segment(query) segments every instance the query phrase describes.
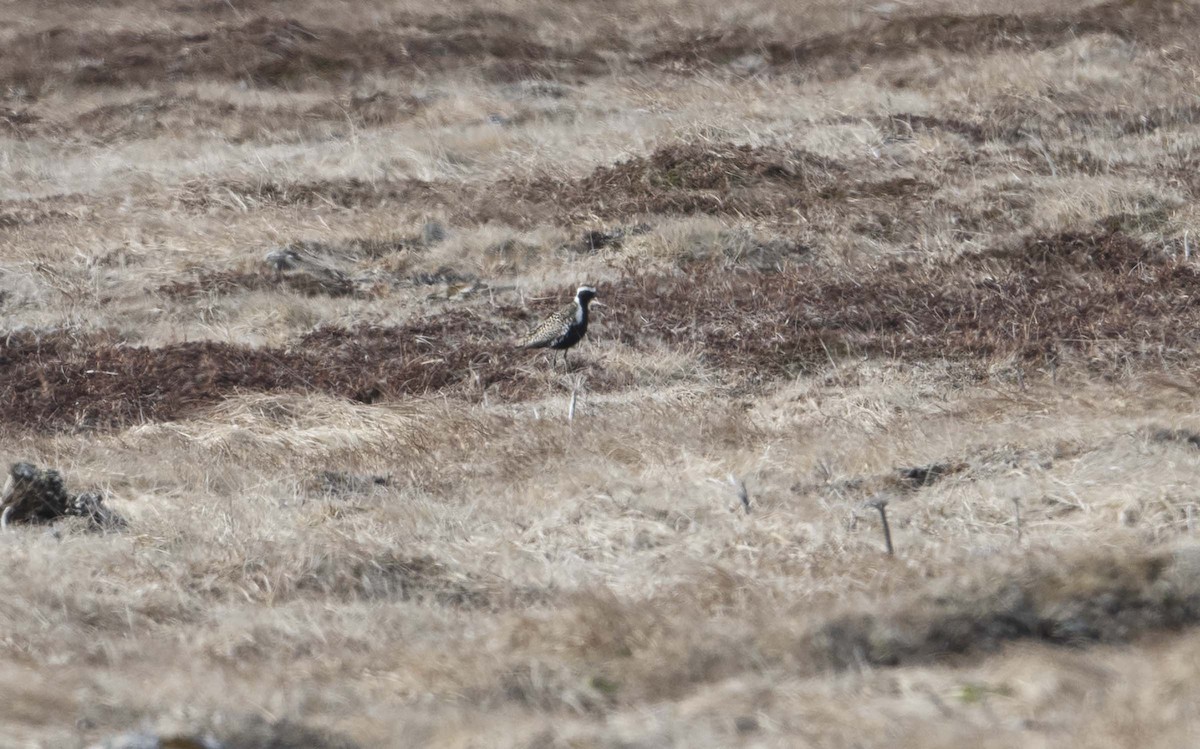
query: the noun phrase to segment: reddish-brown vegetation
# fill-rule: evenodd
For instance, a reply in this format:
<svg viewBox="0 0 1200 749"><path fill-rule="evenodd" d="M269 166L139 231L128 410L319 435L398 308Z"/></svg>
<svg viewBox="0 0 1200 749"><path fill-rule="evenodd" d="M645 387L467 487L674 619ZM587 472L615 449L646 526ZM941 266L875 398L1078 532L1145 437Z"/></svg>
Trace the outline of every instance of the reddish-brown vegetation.
<svg viewBox="0 0 1200 749"><path fill-rule="evenodd" d="M311 27L294 20L262 17L242 23L221 24L210 31L197 33L83 30L65 27L19 36L9 41L0 70L0 83L36 94L53 81L78 85L135 85L164 80L219 79L274 86L290 85L310 79L342 80L374 71L435 71L470 66L486 69L493 78L511 80L532 75L603 68L595 53L556 50L533 39L527 27L477 25L473 27L445 26L432 31L372 28L348 30L333 26Z"/></svg>
<svg viewBox="0 0 1200 749"><path fill-rule="evenodd" d="M665 41L641 59L645 63L685 69L703 64L724 64L752 54L775 66L799 66L826 74L847 75L866 65L931 51L955 54L984 54L1006 49L1046 49L1089 34L1109 34L1131 40L1159 43L1200 21L1195 5L1174 0L1112 0L1095 7L1068 14L1001 15L997 14L967 15L944 14L902 15L870 21L851 31L827 34L797 42L777 38L740 27L729 30L697 30L685 38Z"/></svg>
<svg viewBox="0 0 1200 749"><path fill-rule="evenodd" d="M853 203L860 210L865 203L913 198L932 193L933 186L910 177L877 181L859 178L843 165L815 154L772 147L741 146L728 143L691 143L666 146L645 157L636 157L612 166L602 166L579 180L566 181L552 178L509 184L509 189L519 200L535 204L565 220L597 218L624 219L637 214L728 214L752 217L795 217L818 205Z"/></svg>
<svg viewBox="0 0 1200 749"><path fill-rule="evenodd" d="M488 393L501 398L526 398L540 393L539 379L530 377L530 356L510 349L518 327L500 321L527 321L525 311L502 307L487 317L468 311L448 312L428 320L395 327L319 328L287 348L254 347L214 342L185 342L157 347L129 346L105 335L74 336L65 332L11 334L0 343L0 401L5 403L0 422L38 428L73 426L89 428L175 418L237 392L322 392L367 403L398 396L452 392L473 399ZM618 380L598 370L589 385L597 392L614 387Z"/></svg>
<svg viewBox="0 0 1200 749"><path fill-rule="evenodd" d="M753 55L774 66L797 66L814 73L848 75L870 63L932 51L974 55L1004 49L1050 48L1087 34L1108 34L1159 45L1195 26L1198 14L1187 2L1113 1L1072 14L996 15L902 15L867 21L861 28L795 41L795 29L785 28L787 35L745 28L661 30L649 44L638 47L616 34L595 34L586 45L552 46L530 21L502 13L398 14L387 25L355 29L305 24L293 19L264 15L248 20L221 7L206 12L220 19L211 30L192 33L169 31L101 31L64 27L18 35L8 41L0 70L0 84L37 96L49 84L93 86L141 85L162 80L218 79L272 86L294 85L309 80L343 80L374 72L424 73L470 68L496 80L603 74L610 69L605 56L626 54L634 64L688 69L703 64L724 63Z"/></svg>
<svg viewBox="0 0 1200 749"><path fill-rule="evenodd" d="M763 374L795 372L845 354L870 354L907 359L963 358L985 364L999 356L1018 356L1032 363L1053 363L1065 352L1085 353L1093 364L1107 370L1132 358L1157 361L1181 360L1194 350L1192 331L1200 320L1193 298L1200 280L1192 267L1161 257L1138 242L1120 233L1078 233L1029 239L1024 244L930 267L889 265L851 279L825 276L811 269L750 273L712 267L692 268L675 276L642 276L627 281L607 293L620 301L606 320L614 334L631 345L651 338L698 350L719 366Z"/></svg>
<svg viewBox="0 0 1200 749"><path fill-rule="evenodd" d="M156 94L125 102L99 105L82 113L59 119L43 117L25 109L0 109L0 130L21 138L37 137L110 143L168 136L185 132L199 132L211 137L222 137L234 143L259 140L275 142L343 134L353 128L374 127L403 121L412 117L424 107L425 102L413 96L402 96L379 91L368 94L354 95L303 108L282 105L273 107L251 105L218 99L203 98L192 94Z"/></svg>

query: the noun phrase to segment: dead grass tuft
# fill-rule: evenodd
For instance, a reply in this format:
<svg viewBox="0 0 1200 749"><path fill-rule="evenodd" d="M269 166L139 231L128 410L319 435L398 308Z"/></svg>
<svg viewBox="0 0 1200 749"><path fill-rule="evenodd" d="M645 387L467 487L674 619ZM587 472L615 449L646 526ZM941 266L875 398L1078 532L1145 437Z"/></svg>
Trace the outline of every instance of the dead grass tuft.
<svg viewBox="0 0 1200 749"><path fill-rule="evenodd" d="M454 571L429 556L415 557L392 553L311 558L301 565L290 582L291 591L274 588L264 592L273 597L295 595L305 596L367 599L429 600L440 605L464 608L491 607L486 587L462 573ZM251 567L237 573L254 579L255 570ZM273 570L273 565L263 564L262 570Z"/></svg>
<svg viewBox="0 0 1200 749"><path fill-rule="evenodd" d="M312 297L339 297L365 295L369 291L347 277L338 275L327 275L321 276L309 273L293 273L278 275L266 270L255 271L222 270L203 272L193 280L172 282L159 287L156 292L169 298L184 300L246 292L284 289L303 296Z"/></svg>
<svg viewBox="0 0 1200 749"><path fill-rule="evenodd" d="M389 182L376 182L355 178L338 180L322 180L307 182L281 182L266 180L197 180L184 185L180 198L180 205L192 210L231 209L243 212L265 208L289 206L321 206L343 208L371 207L389 203L412 204L434 201L443 202L446 188L437 184L414 179Z"/></svg>

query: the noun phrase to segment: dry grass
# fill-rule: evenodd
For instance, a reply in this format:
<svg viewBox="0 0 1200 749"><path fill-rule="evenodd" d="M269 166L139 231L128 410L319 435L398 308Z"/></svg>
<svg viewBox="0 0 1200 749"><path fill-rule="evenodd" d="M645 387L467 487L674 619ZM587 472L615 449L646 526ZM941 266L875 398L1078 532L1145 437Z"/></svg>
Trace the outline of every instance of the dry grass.
<svg viewBox="0 0 1200 749"><path fill-rule="evenodd" d="M1197 168L1200 11L1193 2L809 3L503 1L432 11L419 2L118 2L78 5L17 0L0 17L0 458L60 469L70 489L96 489L129 525L94 534L77 518L0 534L1 745L83 747L130 730L218 738L224 747L1099 746L1179 747L1197 741L1197 495ZM510 343L586 281L604 301L568 372ZM278 273L262 257L285 246L304 262ZM885 499L896 556L886 556L876 501Z"/></svg>

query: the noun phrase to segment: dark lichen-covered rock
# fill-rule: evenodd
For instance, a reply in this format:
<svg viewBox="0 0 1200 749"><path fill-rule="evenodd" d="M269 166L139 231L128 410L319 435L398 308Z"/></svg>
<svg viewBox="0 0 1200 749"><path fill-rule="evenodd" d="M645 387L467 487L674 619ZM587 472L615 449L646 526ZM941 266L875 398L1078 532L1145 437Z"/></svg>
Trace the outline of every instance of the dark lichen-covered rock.
<svg viewBox="0 0 1200 749"><path fill-rule="evenodd" d="M21 462L11 465L8 478L0 495L0 526L5 527L17 523L46 523L65 517L80 517L85 519L90 527L97 530L109 530L126 527L125 520L106 506L102 492L93 490L77 494L69 494L59 471L52 469L40 469L30 463Z"/></svg>

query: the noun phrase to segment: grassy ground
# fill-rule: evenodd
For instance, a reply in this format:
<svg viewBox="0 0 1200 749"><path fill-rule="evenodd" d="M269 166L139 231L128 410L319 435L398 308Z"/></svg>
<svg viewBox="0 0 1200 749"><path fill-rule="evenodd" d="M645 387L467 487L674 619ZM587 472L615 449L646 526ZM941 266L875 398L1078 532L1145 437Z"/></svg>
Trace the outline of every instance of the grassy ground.
<svg viewBox="0 0 1200 749"><path fill-rule="evenodd" d="M477 2L435 11L420 2L15 2L0 12L0 458L59 468L73 489L101 488L130 528L100 535L75 524L11 528L0 537L0 745L82 747L126 731L211 732L231 747L1096 746L1181 747L1200 737L1200 548L1194 544L1200 435L1196 229L1200 5L1162 0L955 3ZM510 344L585 282L605 301L569 372ZM280 276L262 258L286 245L304 258ZM876 500L884 500L897 554L887 557ZM748 514L728 478L747 487Z"/></svg>

